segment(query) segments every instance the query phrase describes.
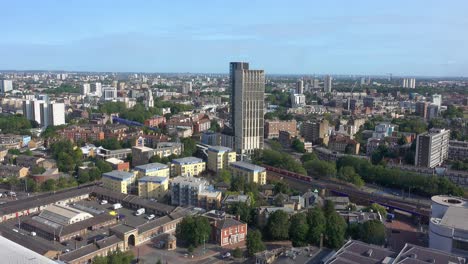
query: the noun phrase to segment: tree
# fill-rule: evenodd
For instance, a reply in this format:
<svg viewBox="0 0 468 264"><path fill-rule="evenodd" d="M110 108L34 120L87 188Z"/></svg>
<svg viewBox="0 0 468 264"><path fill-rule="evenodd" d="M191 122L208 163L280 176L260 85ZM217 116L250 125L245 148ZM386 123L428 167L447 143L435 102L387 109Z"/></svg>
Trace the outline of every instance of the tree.
<svg viewBox="0 0 468 264"><path fill-rule="evenodd" d="M298 139L297 138L293 140L291 146L295 151L302 153L306 152L305 151L304 143Z"/></svg>
<svg viewBox="0 0 468 264"><path fill-rule="evenodd" d="M362 241L366 242L367 243L378 245L382 245L385 243L386 233L385 227L383 223L381 221L375 220L371 220L363 223L360 232Z"/></svg>
<svg viewBox="0 0 468 264"><path fill-rule="evenodd" d="M102 174L103 173L109 172L113 170L111 165L108 163L102 160L97 160L95 166L96 164L96 166Z"/></svg>
<svg viewBox="0 0 468 264"><path fill-rule="evenodd" d="M88 182L90 180L90 176L88 171L84 170L82 172L81 170L78 176L78 179L77 180L79 184L82 184Z"/></svg>
<svg viewBox="0 0 468 264"><path fill-rule="evenodd" d="M245 177L240 176L238 177L233 177L231 180L231 191L237 192L244 191L244 189L246 185L246 181Z"/></svg>
<svg viewBox="0 0 468 264"><path fill-rule="evenodd" d="M208 129L214 132L221 132L221 129L219 123L215 120L211 120L210 125L210 129Z"/></svg>
<svg viewBox="0 0 468 264"><path fill-rule="evenodd" d="M184 150L182 154L183 157L187 157L192 156L194 155L197 149L195 140L191 138L185 138L181 139L181 143L182 142L184 146Z"/></svg>
<svg viewBox="0 0 468 264"><path fill-rule="evenodd" d="M374 203L372 204L364 210L369 212L371 211L376 213L378 212L384 218L388 217L387 216L387 211L385 207L380 205L376 203Z"/></svg>
<svg viewBox="0 0 468 264"><path fill-rule="evenodd" d="M232 175L230 171L226 169L223 169L219 171L219 180L222 182L227 183L225 184L229 184L231 183Z"/></svg>
<svg viewBox="0 0 468 264"><path fill-rule="evenodd" d="M177 238L187 242L190 245L197 246L208 240L211 233L211 227L209 222L207 218L200 216L188 216L183 219L179 224L176 229L176 234Z"/></svg>
<svg viewBox="0 0 468 264"><path fill-rule="evenodd" d="M191 243L187 249L188 253L192 254L193 253L195 249L193 245Z"/></svg>
<svg viewBox="0 0 468 264"><path fill-rule="evenodd" d="M246 240L248 255L252 256L256 253L265 250L265 246L262 240L262 236L260 231L257 230L253 230L248 232L247 237L247 242Z"/></svg>
<svg viewBox="0 0 468 264"><path fill-rule="evenodd" d="M326 224L326 220L325 216L323 212L319 207L312 208L314 209L308 211L307 216L307 222L309 227L308 236L308 241L312 244L319 246L320 244L320 240L322 235L325 236Z"/></svg>
<svg viewBox="0 0 468 264"><path fill-rule="evenodd" d="M346 223L343 218L338 213L334 212L333 212L327 216L326 230L325 230L327 245L332 248L337 249L341 247L343 245L346 232L346 227L347 227Z"/></svg>
<svg viewBox="0 0 468 264"><path fill-rule="evenodd" d="M275 240L287 240L289 237L289 217L287 213L281 210L276 210L278 211L273 212L268 219L268 221L266 227L266 231L270 239Z"/></svg>
<svg viewBox="0 0 468 264"><path fill-rule="evenodd" d="M242 258L243 254L242 250L238 247L236 247L232 252L232 256L235 258Z"/></svg>
<svg viewBox="0 0 468 264"><path fill-rule="evenodd" d="M311 153L306 153L301 156L301 162L305 163L306 162L308 161L317 159L317 155L313 152Z"/></svg>
<svg viewBox="0 0 468 264"><path fill-rule="evenodd" d="M41 189L44 191L52 191L56 190L56 181L53 179L49 179L47 180L42 184Z"/></svg>
<svg viewBox="0 0 468 264"><path fill-rule="evenodd" d="M297 213L291 217L291 222L289 230L289 236L293 246L295 247L299 247L304 246L307 244L307 236L309 231L309 227L306 216L304 213Z"/></svg>
<svg viewBox="0 0 468 264"><path fill-rule="evenodd" d="M90 168L88 174L89 172L89 181L93 181L101 179L102 175L100 170L98 169L100 168L94 167L92 168Z"/></svg>
<svg viewBox="0 0 468 264"><path fill-rule="evenodd" d="M331 177L336 175L336 168L334 164L330 162L329 162L316 159L315 160L311 160L304 163L304 167L307 171L310 174L321 177L325 176L326 177Z"/></svg>
<svg viewBox="0 0 468 264"><path fill-rule="evenodd" d="M252 210L246 203L238 202L231 205L230 205L227 211L229 214L236 215L236 216L239 215L242 222L249 223L252 221Z"/></svg>

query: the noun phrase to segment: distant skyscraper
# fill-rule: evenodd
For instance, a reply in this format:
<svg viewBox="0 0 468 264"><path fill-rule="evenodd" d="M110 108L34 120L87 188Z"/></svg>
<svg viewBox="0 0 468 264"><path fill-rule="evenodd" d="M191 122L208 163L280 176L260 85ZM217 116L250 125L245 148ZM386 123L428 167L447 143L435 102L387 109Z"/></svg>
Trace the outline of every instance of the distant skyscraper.
<svg viewBox="0 0 468 264"><path fill-rule="evenodd" d="M304 92L304 84L303 80L299 80L296 85L296 93L299 94L303 94Z"/></svg>
<svg viewBox="0 0 468 264"><path fill-rule="evenodd" d="M438 94L434 94L433 96L432 94L432 103L437 105L440 109L442 102L442 95Z"/></svg>
<svg viewBox="0 0 468 264"><path fill-rule="evenodd" d="M186 81L188 82L184 82L182 88L182 92L183 94L187 94L192 91L192 82L190 81Z"/></svg>
<svg viewBox="0 0 468 264"><path fill-rule="evenodd" d="M249 64L244 62L230 62L231 106L232 119L231 123L234 134L235 151L239 154L252 154L255 149L263 149L264 123L264 102L265 80L265 75L263 70L249 70Z"/></svg>
<svg viewBox="0 0 468 264"><path fill-rule="evenodd" d="M329 93L332 91L332 77L330 75L326 75L328 76L325 76L324 83L324 92Z"/></svg>
<svg viewBox="0 0 468 264"><path fill-rule="evenodd" d="M95 84L95 88L94 91L97 96L100 97L102 96L102 84L100 82L96 82Z"/></svg>
<svg viewBox="0 0 468 264"><path fill-rule="evenodd" d="M12 80L0 80L0 91L1 93L5 93L13 90L13 85Z"/></svg>
<svg viewBox="0 0 468 264"><path fill-rule="evenodd" d="M402 87L405 88L410 88L414 89L415 87L415 78L404 78L402 81Z"/></svg>
<svg viewBox="0 0 468 264"><path fill-rule="evenodd" d="M91 91L91 87L89 83L84 83L82 87L82 95L88 95Z"/></svg>
<svg viewBox="0 0 468 264"><path fill-rule="evenodd" d="M148 90L146 94L146 106L145 104L147 111L150 108L154 107L154 103L152 91L150 90Z"/></svg>
<svg viewBox="0 0 468 264"><path fill-rule="evenodd" d="M417 102L415 108L415 114L424 118L427 118L427 110L429 103L427 102Z"/></svg>
<svg viewBox="0 0 468 264"><path fill-rule="evenodd" d="M442 165L443 162L447 159L448 155L448 150L450 134L450 130L433 128L428 131L430 132L423 133L417 136L416 145L415 166L431 168Z"/></svg>

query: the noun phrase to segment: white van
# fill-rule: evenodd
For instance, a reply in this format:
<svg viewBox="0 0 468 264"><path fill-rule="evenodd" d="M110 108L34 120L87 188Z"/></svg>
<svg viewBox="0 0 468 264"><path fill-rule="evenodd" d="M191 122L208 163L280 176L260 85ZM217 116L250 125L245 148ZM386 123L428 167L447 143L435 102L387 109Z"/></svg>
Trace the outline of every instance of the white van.
<svg viewBox="0 0 468 264"><path fill-rule="evenodd" d="M32 233L30 233L32 237L33 235L33 237L37 235L36 232L31 232Z"/></svg>
<svg viewBox="0 0 468 264"><path fill-rule="evenodd" d="M135 216L139 216L145 213L145 209L143 208L138 209L135 213Z"/></svg>
<svg viewBox="0 0 468 264"><path fill-rule="evenodd" d="M113 204L113 208L114 210L122 208L122 205L119 203L115 203L117 204Z"/></svg>
<svg viewBox="0 0 468 264"><path fill-rule="evenodd" d="M107 200L103 200L99 203L102 205L108 204L108 201Z"/></svg>

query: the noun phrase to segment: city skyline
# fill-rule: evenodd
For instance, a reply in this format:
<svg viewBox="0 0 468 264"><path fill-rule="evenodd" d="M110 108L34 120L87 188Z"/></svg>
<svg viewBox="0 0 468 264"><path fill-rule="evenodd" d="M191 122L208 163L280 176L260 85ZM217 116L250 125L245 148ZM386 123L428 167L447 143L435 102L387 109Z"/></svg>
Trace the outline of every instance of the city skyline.
<svg viewBox="0 0 468 264"><path fill-rule="evenodd" d="M263 1L248 3L238 2L238 6L248 6L240 10L224 4L207 1L193 3L186 0L178 3L112 2L112 12L107 11L111 2L82 2L78 4L46 1L39 3L29 2L27 10L22 3L6 2L4 19L12 23L5 23L2 29L5 34L0 41L1 70L49 70L111 72L163 72L224 73L226 61L247 61L271 74L283 74L382 75L392 73L396 76L467 76L468 57L462 48L468 44L468 38L464 32L468 22L462 11L468 7L466 2L456 1L445 3L437 1L394 1L390 4L371 1L312 3L305 1L296 1L291 4L268 4Z"/></svg>

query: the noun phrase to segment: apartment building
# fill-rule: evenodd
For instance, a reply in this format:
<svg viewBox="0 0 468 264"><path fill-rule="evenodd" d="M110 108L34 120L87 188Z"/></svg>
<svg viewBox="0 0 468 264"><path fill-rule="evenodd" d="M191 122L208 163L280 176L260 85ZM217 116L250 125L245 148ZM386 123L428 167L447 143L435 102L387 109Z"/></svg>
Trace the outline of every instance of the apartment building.
<svg viewBox="0 0 468 264"><path fill-rule="evenodd" d="M228 167L229 164L236 161L236 153L230 148L225 147L221 146L210 146L207 151L208 161L207 165L208 169L214 172L217 172Z"/></svg>
<svg viewBox="0 0 468 264"><path fill-rule="evenodd" d="M233 177L244 177L246 180L246 182L251 183L251 182L256 183L262 185L266 184L266 171L263 167L246 162L242 161L237 161L239 162L234 162L229 165L229 167Z"/></svg>
<svg viewBox="0 0 468 264"><path fill-rule="evenodd" d="M444 161L448 158L448 154L450 134L450 130L444 129L432 128L428 132L417 135L415 162L415 166L422 167L433 168L442 165Z"/></svg>
<svg viewBox="0 0 468 264"><path fill-rule="evenodd" d="M169 182L169 178L167 177L153 176L146 176L139 179L138 180L138 194L140 197L149 198L161 199L167 194L168 190Z"/></svg>
<svg viewBox="0 0 468 264"><path fill-rule="evenodd" d="M194 157L183 157L185 158L174 159L172 160L171 169L171 175L174 176L186 175L187 176L196 176L206 170L206 164L202 159Z"/></svg>

